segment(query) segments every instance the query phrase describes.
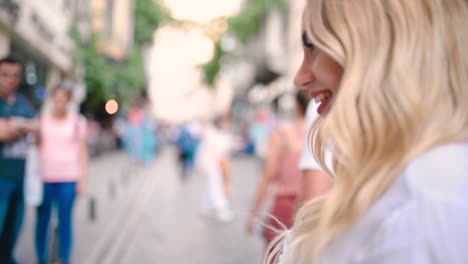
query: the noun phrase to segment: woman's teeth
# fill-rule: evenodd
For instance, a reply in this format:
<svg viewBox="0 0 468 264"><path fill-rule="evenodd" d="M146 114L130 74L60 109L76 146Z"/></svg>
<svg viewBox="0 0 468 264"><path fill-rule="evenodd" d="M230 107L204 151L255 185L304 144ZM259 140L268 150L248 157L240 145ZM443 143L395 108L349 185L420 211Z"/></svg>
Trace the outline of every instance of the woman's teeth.
<svg viewBox="0 0 468 264"><path fill-rule="evenodd" d="M328 99L331 97L331 93L329 92L325 92L323 93L322 93L314 97L315 102L318 103Z"/></svg>

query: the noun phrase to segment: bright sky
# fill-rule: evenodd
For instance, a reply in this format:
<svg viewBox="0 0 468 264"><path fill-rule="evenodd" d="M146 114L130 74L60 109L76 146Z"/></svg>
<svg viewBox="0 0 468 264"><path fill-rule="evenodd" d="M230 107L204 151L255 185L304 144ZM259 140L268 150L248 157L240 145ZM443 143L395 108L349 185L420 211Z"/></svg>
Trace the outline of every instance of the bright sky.
<svg viewBox="0 0 468 264"><path fill-rule="evenodd" d="M227 16L234 15L239 12L242 4L244 0L164 0L171 11L174 18L182 20L187 20L196 22L201 23L206 23L214 19L221 17Z"/></svg>
<svg viewBox="0 0 468 264"><path fill-rule="evenodd" d="M203 91L208 89L202 89L203 83L199 65L205 63L210 60L213 55L213 44L212 40L196 29L188 31L169 26L158 29L155 38L155 42L151 62L151 91L152 97L155 101L156 111L159 116L176 120L189 118L202 114L197 111L207 111L202 108L207 104L208 94L198 95L198 91ZM196 100L191 96L197 93ZM191 100L187 101L189 96Z"/></svg>

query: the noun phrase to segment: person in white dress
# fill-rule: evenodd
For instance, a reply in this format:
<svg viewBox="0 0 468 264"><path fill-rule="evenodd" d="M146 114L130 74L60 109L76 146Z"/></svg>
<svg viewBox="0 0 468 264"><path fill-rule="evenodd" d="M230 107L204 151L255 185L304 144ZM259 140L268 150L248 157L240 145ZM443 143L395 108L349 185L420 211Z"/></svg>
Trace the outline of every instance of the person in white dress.
<svg viewBox="0 0 468 264"><path fill-rule="evenodd" d="M277 260L282 264L463 264L468 263L468 51L468 1L461 0L309 0L304 10L302 35L303 45L303 61L295 78L295 84L306 91L320 103L317 110L322 119L314 125L312 147L321 165L326 168L325 153L332 153L333 169L327 170L334 180L331 190L325 195L302 206L296 216L295 223L284 244L280 258L270 255L270 260Z"/></svg>
<svg viewBox="0 0 468 264"><path fill-rule="evenodd" d="M320 166L311 152L310 143L311 127L314 121L317 117L317 105L314 101L310 101L308 105L305 120L306 123L304 131L304 146L299 164L299 168L301 171L302 177L301 190L297 202L299 206L307 201L318 197L328 192L331 187L332 183L331 179L325 171Z"/></svg>
<svg viewBox="0 0 468 264"><path fill-rule="evenodd" d="M229 193L226 193L226 188L223 167L224 162L229 159L232 152L239 148L239 142L228 132L223 129L223 119L218 119L213 123L208 123L204 124L201 134L202 139L196 157L196 166L197 170L205 179L205 189L202 198L202 215L209 215L213 213L222 222L229 222L233 219L234 215L231 209L228 197Z"/></svg>

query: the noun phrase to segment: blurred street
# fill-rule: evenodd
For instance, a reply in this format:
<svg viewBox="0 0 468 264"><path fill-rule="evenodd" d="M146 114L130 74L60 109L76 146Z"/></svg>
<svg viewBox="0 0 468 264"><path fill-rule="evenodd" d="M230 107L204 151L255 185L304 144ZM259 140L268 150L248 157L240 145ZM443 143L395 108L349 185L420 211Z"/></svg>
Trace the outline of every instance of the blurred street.
<svg viewBox="0 0 468 264"><path fill-rule="evenodd" d="M263 245L260 236L248 236L245 232L245 216L249 208L259 170L259 164L251 158L241 157L233 159L232 172L233 189L232 206L236 216L233 222L221 223L211 218L203 217L200 213L200 199L203 188L203 177L196 175L185 182L181 182L178 174L176 148L168 147L162 149L155 161L143 168L130 169L130 164L126 154L119 152L110 153L91 161L87 194L78 199L74 214L75 228L74 248L72 262L89 264L122 263L175 263L179 264L200 263L211 264L228 263L261 263ZM27 208L24 227L16 253L21 264L35 264L33 230L35 216L33 208ZM90 220L90 201L93 197L96 202L95 221Z"/></svg>

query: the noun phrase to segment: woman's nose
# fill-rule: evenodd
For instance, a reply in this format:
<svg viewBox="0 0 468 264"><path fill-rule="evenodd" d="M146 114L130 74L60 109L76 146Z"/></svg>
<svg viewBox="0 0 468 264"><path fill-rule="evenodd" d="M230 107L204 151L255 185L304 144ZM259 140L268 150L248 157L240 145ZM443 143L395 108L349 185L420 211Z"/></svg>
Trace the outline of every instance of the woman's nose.
<svg viewBox="0 0 468 264"><path fill-rule="evenodd" d="M304 68L304 63L299 69L296 74L294 80L294 85L299 88L304 89L306 89L308 85L312 82L313 78L313 75L311 71L305 67Z"/></svg>

